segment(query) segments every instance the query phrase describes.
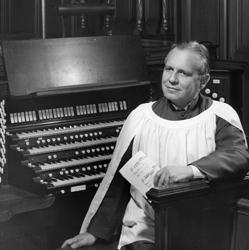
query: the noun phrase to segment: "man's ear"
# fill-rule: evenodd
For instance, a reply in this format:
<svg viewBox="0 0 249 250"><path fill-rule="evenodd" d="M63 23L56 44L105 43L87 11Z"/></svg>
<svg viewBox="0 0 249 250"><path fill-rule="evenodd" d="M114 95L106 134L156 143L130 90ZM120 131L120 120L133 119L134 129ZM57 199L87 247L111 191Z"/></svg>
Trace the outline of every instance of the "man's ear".
<svg viewBox="0 0 249 250"><path fill-rule="evenodd" d="M206 85L209 81L210 79L210 74L204 74L206 75L202 75L200 81L200 89L202 90Z"/></svg>

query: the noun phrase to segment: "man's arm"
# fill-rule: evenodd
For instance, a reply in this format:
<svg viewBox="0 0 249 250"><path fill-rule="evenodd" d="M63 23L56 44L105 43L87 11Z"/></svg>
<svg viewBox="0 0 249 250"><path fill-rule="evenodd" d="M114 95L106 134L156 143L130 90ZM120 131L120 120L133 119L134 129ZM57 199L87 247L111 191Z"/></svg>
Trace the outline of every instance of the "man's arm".
<svg viewBox="0 0 249 250"><path fill-rule="evenodd" d="M119 236L120 231L123 217L127 204L130 198L130 185L123 177L118 170L131 158L133 141L132 141L129 146L127 150L123 156L114 177L106 194L98 210L92 220L87 230L90 233L96 237L104 240L109 241L114 237L118 235Z"/></svg>
<svg viewBox="0 0 249 250"><path fill-rule="evenodd" d="M122 176L117 170L115 175L105 196L101 204L96 213L92 219L86 232L81 233L63 242L62 248L69 246L73 249L78 248L84 246L88 246L92 245L99 240L110 241L116 237L114 236L118 236L121 227L123 216L125 209L130 197L130 185ZM133 140L129 146L122 158L118 168L119 169L129 160L132 154L132 150Z"/></svg>
<svg viewBox="0 0 249 250"><path fill-rule="evenodd" d="M217 125L215 137L216 150L210 154L190 164L193 165L199 169L205 176L210 181L218 179L235 178L240 178L244 176L249 170L249 154L248 150L245 145L245 140L242 131L232 125L223 119L217 116Z"/></svg>
<svg viewBox="0 0 249 250"><path fill-rule="evenodd" d="M183 182L189 181L198 178L205 178L209 180L209 181L221 179L236 178L242 178L249 170L249 154L248 150L245 145L245 140L242 131L232 125L223 119L217 116L217 123L215 139L216 146L216 150L210 154L194 162L190 163L188 167L184 166L176 165L170 165L159 170L156 174L154 178L154 186L164 186L170 183Z"/></svg>

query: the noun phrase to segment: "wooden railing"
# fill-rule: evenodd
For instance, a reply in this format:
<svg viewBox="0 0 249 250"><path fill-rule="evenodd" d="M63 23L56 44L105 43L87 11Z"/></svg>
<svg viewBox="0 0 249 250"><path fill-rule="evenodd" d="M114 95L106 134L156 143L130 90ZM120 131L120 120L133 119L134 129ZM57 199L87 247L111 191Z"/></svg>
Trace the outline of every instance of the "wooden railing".
<svg viewBox="0 0 249 250"><path fill-rule="evenodd" d="M249 175L242 180L236 180L219 183L209 183L202 180L178 184L173 184L167 188L152 189L147 193L148 197L151 201L155 211L155 234L156 250L235 250L233 247L235 241L234 225L237 224L236 218L237 203L240 198L245 198L249 196Z"/></svg>

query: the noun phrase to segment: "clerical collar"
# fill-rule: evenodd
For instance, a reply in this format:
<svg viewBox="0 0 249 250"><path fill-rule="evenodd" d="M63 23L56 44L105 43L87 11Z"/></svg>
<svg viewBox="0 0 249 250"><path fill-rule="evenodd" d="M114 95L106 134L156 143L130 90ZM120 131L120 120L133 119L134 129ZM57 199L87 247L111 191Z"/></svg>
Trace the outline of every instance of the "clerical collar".
<svg viewBox="0 0 249 250"><path fill-rule="evenodd" d="M199 95L198 97L194 99L188 104L183 108L180 108L178 107L169 100L167 101L169 101L169 105L173 111L187 111L193 109L196 105L199 99Z"/></svg>

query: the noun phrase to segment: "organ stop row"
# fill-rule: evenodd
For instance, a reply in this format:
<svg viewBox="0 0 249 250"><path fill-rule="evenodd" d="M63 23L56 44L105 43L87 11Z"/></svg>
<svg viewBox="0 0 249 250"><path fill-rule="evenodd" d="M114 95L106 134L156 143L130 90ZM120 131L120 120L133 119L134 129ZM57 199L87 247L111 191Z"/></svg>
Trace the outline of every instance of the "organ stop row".
<svg viewBox="0 0 249 250"><path fill-rule="evenodd" d="M11 184L39 194L52 194L59 196L89 189L96 189L104 176L114 150L117 139L125 119L132 110L141 103L149 101L150 93L150 85L144 60L143 51L138 37L124 36L114 37L97 37L50 39L42 40L5 41L2 45L10 95L6 98L7 104L6 120L7 126L7 166L6 181Z"/></svg>

